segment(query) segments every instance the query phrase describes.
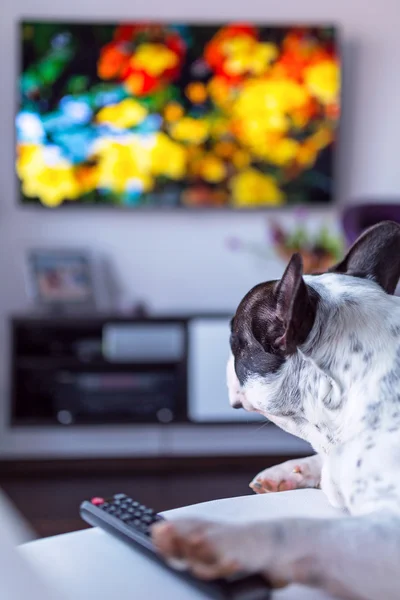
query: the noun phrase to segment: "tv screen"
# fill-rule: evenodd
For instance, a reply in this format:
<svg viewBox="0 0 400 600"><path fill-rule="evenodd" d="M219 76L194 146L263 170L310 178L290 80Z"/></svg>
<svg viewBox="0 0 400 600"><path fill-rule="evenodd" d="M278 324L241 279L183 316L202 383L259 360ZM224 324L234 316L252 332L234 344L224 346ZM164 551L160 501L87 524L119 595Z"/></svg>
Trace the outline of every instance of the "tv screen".
<svg viewBox="0 0 400 600"><path fill-rule="evenodd" d="M329 203L333 199L334 155L340 109L340 64L334 27L290 27L264 26L246 23L196 25L140 22L109 24L25 21L20 24L21 67L19 77L19 103L16 118L16 167L22 203L54 207L62 205L79 206L218 208L254 209L299 204L311 205Z"/></svg>

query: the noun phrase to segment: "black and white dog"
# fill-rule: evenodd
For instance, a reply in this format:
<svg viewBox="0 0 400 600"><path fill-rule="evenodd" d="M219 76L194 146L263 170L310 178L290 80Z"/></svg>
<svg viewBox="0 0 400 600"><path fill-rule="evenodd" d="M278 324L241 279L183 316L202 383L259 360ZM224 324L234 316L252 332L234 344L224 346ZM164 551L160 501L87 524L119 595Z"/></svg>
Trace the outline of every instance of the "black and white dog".
<svg viewBox="0 0 400 600"><path fill-rule="evenodd" d="M232 355L228 364L228 383L231 406L259 412L284 429L310 442L317 453L314 457L288 462L261 472L250 485L257 493L320 486L332 504L344 508L343 518L328 520L292 519L233 525L186 519L157 525L152 533L158 548L168 558L183 559L194 573L203 578L216 578L239 571L264 573L276 587L292 583L301 583L319 587L342 598L394 600L400 598L400 390L400 298L393 296L400 274L400 226L391 222L383 222L364 233L352 247L343 261L324 275L303 276L301 256L293 255L281 280L258 284L242 300L232 321L231 347Z"/></svg>

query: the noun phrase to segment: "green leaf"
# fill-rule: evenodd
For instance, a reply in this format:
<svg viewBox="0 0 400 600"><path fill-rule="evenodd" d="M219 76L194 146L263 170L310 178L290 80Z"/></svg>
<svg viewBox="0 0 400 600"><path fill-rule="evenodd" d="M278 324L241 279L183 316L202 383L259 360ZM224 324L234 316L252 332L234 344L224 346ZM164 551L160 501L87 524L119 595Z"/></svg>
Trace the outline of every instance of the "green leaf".
<svg viewBox="0 0 400 600"><path fill-rule="evenodd" d="M89 82L89 77L82 75L75 75L77 76L72 76L69 80L67 84L67 92L70 94L79 94L87 90Z"/></svg>

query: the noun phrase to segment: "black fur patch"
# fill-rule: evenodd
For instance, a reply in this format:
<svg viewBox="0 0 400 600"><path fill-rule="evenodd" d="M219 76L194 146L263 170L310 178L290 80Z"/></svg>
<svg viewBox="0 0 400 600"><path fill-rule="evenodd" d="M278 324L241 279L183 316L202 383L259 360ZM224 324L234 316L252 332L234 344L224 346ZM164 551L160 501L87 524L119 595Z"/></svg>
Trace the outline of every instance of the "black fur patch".
<svg viewBox="0 0 400 600"><path fill-rule="evenodd" d="M372 350L368 350L370 351L365 352L363 356L363 362L367 364L367 365L371 363L374 353Z"/></svg>
<svg viewBox="0 0 400 600"><path fill-rule="evenodd" d="M400 335L400 325L392 325L390 328L390 333L395 337L399 337Z"/></svg>
<svg viewBox="0 0 400 600"><path fill-rule="evenodd" d="M359 306L359 301L356 300L351 294L347 292L343 292L341 295L341 300L348 306Z"/></svg>
<svg viewBox="0 0 400 600"><path fill-rule="evenodd" d="M251 375L257 375L266 379L280 370L288 357L277 345L277 340L285 335L285 327L281 318L277 317L277 288L279 281L270 281L256 286L243 298L231 323L231 334L230 343L235 362L235 371L242 387ZM306 297L308 298L309 304L302 317L300 329L295 331L298 336L299 343L304 343L313 325L319 297L315 291L303 283ZM300 392L292 387L288 392L290 398L278 400L279 405L289 404L286 400L290 399L290 405L299 407L300 401ZM280 414L278 409L276 414Z"/></svg>
<svg viewBox="0 0 400 600"><path fill-rule="evenodd" d="M382 391L383 399L389 398L393 398L394 387L397 387L400 381L400 346L396 352L395 360L392 364L392 368L382 377L381 382L381 387ZM399 400L399 397L396 398Z"/></svg>
<svg viewBox="0 0 400 600"><path fill-rule="evenodd" d="M355 333L351 333L350 336L350 351L353 353L359 353L363 350L363 346L361 342L357 337Z"/></svg>

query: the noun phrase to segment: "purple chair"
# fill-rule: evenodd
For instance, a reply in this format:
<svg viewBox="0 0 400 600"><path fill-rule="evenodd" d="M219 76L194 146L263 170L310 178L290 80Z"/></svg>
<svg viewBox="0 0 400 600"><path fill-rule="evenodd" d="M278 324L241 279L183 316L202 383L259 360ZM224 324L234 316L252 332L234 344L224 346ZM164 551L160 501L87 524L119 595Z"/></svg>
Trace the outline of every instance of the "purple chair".
<svg viewBox="0 0 400 600"><path fill-rule="evenodd" d="M366 204L352 205L345 209L342 215L342 223L346 239L348 246L351 246L360 234L367 228L383 220L391 220L400 223L400 204L392 203L394 204ZM400 284L396 290L395 295L400 297Z"/></svg>
<svg viewBox="0 0 400 600"><path fill-rule="evenodd" d="M366 204L352 205L345 209L342 215L342 223L347 243L350 246L365 229L383 220L391 220L400 223L400 204L392 203L394 204Z"/></svg>

